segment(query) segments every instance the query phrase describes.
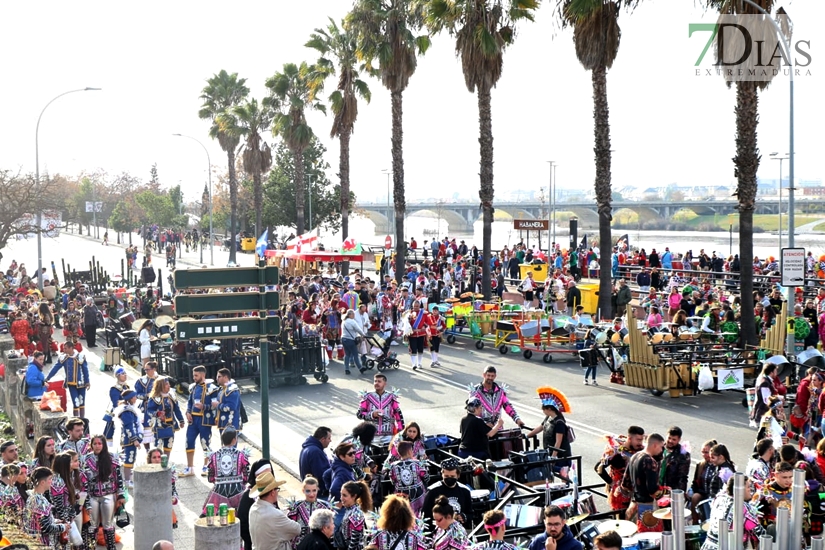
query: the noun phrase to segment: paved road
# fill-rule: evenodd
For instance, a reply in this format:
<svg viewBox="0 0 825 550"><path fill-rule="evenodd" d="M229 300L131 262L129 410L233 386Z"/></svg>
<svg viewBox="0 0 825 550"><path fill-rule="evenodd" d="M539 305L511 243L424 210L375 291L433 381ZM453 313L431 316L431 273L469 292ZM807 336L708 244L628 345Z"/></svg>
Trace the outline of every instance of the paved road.
<svg viewBox="0 0 825 550"><path fill-rule="evenodd" d="M733 392L678 398L654 397L645 391L609 384L606 371L600 371L600 387L583 386L581 369L571 355L559 354L551 365L544 364L538 355L528 362L519 355L502 356L494 349L475 350L470 340L460 339L454 346L442 346L443 368L412 372L402 346L395 347L404 365L399 371L389 373L390 384L401 389L401 401L406 421L418 421L425 433L457 433L467 385L479 381L483 367L491 363L499 369L499 381L509 385L511 398L528 425L536 425L542 417L535 392L537 386L547 384L558 387L566 393L574 411L568 418L579 434L573 450L583 456L584 481L595 484L597 479L591 468L603 450L602 434L621 433L631 424L641 425L649 432L664 432L671 425L679 425L696 452L703 441L712 437L728 445L735 462L743 466L753 444L754 431L747 427L746 410L741 406L742 394ZM272 389L268 417L270 423L272 455L294 471L301 441L319 425L327 425L340 437L358 423L354 415L359 391L371 389L371 376L344 376L341 362L333 361L329 384L321 384L312 380L305 386ZM44 239L44 263L54 259L58 265L61 257L78 264L94 254L111 273L119 270L122 247L93 245L87 237L65 234L57 239ZM3 269L12 258L36 267L36 249L31 241L17 241L4 251ZM252 392L243 396L251 418L244 431L251 439L260 443L260 394ZM228 254L215 249L215 265L224 265ZM197 253L191 253L182 259L197 264ZM239 254L240 260L251 259L251 255Z"/></svg>

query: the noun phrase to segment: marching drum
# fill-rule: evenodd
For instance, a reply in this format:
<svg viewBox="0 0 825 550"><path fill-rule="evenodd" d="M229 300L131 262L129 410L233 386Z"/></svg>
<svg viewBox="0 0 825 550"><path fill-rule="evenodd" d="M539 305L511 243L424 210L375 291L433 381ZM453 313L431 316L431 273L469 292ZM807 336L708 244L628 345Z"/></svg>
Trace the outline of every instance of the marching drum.
<svg viewBox="0 0 825 550"><path fill-rule="evenodd" d="M630 521L624 520L610 520L602 522L598 526L599 535L611 531L615 531L624 538L633 537L638 530L636 524Z"/></svg>
<svg viewBox="0 0 825 550"><path fill-rule="evenodd" d="M612 329L608 330L608 334L610 341L614 344L619 344L629 333L628 329L624 328L617 332Z"/></svg>

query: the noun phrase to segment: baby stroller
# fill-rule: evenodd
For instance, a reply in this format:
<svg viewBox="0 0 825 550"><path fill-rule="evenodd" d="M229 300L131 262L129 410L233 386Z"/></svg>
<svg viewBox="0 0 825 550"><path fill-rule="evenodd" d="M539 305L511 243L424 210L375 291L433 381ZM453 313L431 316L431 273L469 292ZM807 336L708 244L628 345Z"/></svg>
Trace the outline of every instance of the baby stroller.
<svg viewBox="0 0 825 550"><path fill-rule="evenodd" d="M362 363L364 367L370 369L376 366L379 371L399 368L400 363L395 352L390 351L390 347L394 337L391 331L387 338L382 338L377 333L367 337L366 341L368 348L368 353L362 356Z"/></svg>

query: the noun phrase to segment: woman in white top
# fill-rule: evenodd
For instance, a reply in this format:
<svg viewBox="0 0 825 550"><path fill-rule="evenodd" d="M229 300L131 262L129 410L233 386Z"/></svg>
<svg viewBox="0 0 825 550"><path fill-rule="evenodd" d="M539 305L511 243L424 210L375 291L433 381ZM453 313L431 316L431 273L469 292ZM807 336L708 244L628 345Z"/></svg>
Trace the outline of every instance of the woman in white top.
<svg viewBox="0 0 825 550"><path fill-rule="evenodd" d="M150 331L152 323L151 320L146 319L144 322L139 331L138 338L140 345L140 354L141 362L144 366L151 358L151 352Z"/></svg>

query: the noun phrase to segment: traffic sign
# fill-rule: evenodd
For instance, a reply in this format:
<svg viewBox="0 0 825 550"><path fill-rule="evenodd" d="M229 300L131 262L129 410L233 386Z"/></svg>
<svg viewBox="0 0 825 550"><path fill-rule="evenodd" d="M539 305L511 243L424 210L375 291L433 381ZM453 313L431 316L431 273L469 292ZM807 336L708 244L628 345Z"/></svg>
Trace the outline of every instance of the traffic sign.
<svg viewBox="0 0 825 550"><path fill-rule="evenodd" d="M264 269L264 285L271 286L279 283L278 267L274 266L268 266L264 268L254 267L245 268L191 269L177 269L174 273L174 286L178 289L188 289L222 287L247 287L260 285L259 278L259 272Z"/></svg>
<svg viewBox="0 0 825 550"><path fill-rule="evenodd" d="M392 237L389 235L387 235L385 239L385 249L390 249L392 246Z"/></svg>
<svg viewBox="0 0 825 550"><path fill-rule="evenodd" d="M243 292L241 293L229 293L207 294L179 295L175 297L175 312L178 316L187 315L197 315L253 311L261 309L261 293L253 292ZM274 291L263 293L265 299L263 309L270 310L275 310L279 308L279 294Z"/></svg>
<svg viewBox="0 0 825 550"><path fill-rule="evenodd" d="M780 262L781 280L782 286L802 286L804 283L806 264L804 248L782 248L781 263Z"/></svg>
<svg viewBox="0 0 825 550"><path fill-rule="evenodd" d="M175 336L178 341L197 339L229 339L260 336L265 335L271 336L280 333L280 317L268 317L262 318L265 325L265 333L262 334L262 319L257 317L245 317L243 318L230 318L195 321L177 321L175 325Z"/></svg>

